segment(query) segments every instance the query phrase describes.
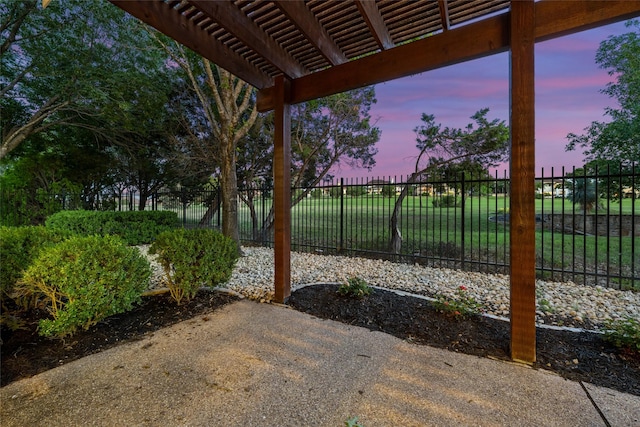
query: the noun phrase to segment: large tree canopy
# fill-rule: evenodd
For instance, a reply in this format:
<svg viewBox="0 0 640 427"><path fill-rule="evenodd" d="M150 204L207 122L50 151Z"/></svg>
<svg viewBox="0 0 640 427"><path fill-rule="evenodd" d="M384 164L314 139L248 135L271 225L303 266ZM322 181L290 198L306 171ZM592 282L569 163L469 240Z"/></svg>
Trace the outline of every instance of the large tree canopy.
<svg viewBox="0 0 640 427"><path fill-rule="evenodd" d="M296 191L292 199L292 206L303 200L314 187L330 176L331 172L343 165L370 169L375 165L376 145L380 137L380 131L374 124L370 115L371 106L376 102L374 87L367 87L296 105L291 107L291 167L292 187L301 189ZM272 149L273 120L270 114L258 122L258 126L244 138L240 145L239 176L244 187L250 189L259 190L260 184L268 184L273 174ZM272 229L274 222L274 213L272 208L259 230L253 202L255 191L248 190L242 197L249 207L252 217L254 239L265 238Z"/></svg>
<svg viewBox="0 0 640 427"><path fill-rule="evenodd" d="M36 0L0 2L0 52L2 64L0 68L0 118L2 127L0 151L1 160L31 136L61 126L82 126L109 138L120 132L136 132L154 118L147 113L165 102L167 85L163 75L167 68L158 55L148 48L149 42L141 25L133 18L107 2L88 2L77 0L53 2L44 10ZM111 122L112 126L105 130L105 122Z"/></svg>
<svg viewBox="0 0 640 427"><path fill-rule="evenodd" d="M640 160L640 20L629 21L626 25L631 31L621 35L609 37L601 43L596 55L596 63L615 79L601 91L614 99L620 104L618 108L607 108L604 113L611 119L609 122L595 121L585 129L586 134L580 135L571 133L567 136L569 143L566 150L573 150L579 147L583 148L586 161L621 162L624 166Z"/></svg>
<svg viewBox="0 0 640 427"><path fill-rule="evenodd" d="M434 115L422 114L421 118L422 124L415 128L417 146L419 153L416 160L414 172L410 175L404 187L396 201L393 213L390 221L391 237L390 247L393 252L399 253L401 249L402 239L398 224L403 200L407 195L411 184L415 183L424 178L432 182L448 178L442 174L453 174L456 178L462 175L466 178L470 175L476 178L486 175L486 169L506 160L508 155L509 143L509 130L504 121L497 119L490 121L486 118L490 109L486 108L478 111L471 117L475 123L470 123L464 128L454 128L444 127L436 121Z"/></svg>

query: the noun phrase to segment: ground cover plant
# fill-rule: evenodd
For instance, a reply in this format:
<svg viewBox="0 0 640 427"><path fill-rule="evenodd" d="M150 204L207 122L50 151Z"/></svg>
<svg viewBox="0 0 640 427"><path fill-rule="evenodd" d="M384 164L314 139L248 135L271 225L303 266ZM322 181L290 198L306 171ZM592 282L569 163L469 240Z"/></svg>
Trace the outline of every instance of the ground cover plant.
<svg viewBox="0 0 640 427"><path fill-rule="evenodd" d="M340 285L337 291L340 295L349 297L354 298L362 298L367 296L371 293L372 289L365 280L357 277L352 277L347 280L347 283Z"/></svg>
<svg viewBox="0 0 640 427"><path fill-rule="evenodd" d="M480 304L472 297L467 294L467 289L464 285L460 285L456 291L455 297L451 299L441 295L437 296L433 304L434 308L442 313L449 314L455 318L463 318L479 314L482 310L481 304Z"/></svg>

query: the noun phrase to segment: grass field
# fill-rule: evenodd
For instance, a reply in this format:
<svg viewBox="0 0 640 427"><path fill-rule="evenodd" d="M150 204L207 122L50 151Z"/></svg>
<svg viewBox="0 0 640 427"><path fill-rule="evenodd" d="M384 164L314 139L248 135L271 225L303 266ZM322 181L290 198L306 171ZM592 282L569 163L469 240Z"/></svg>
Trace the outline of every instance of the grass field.
<svg viewBox="0 0 640 427"><path fill-rule="evenodd" d="M432 197L407 196L403 202L399 217L399 229L403 238L400 254L404 259L433 265L480 270L507 272L509 249L509 225L504 216L508 211L509 197L491 195L467 197L463 207L459 200L456 207L434 207ZM292 248L299 250L321 250L327 253L372 253L389 257L390 242L390 221L396 199L377 195L306 198L292 208ZM614 287L640 289L640 237L600 236L551 231L539 228L536 232L536 244L538 276L545 279L564 280ZM580 208L564 198L535 199L537 215L562 214L569 216L583 213ZM621 203L604 201L598 215L640 215L640 200L623 199ZM251 220L248 207L242 203L239 208L239 215L242 240L252 240ZM264 199L255 205L259 225L271 208L272 199ZM188 208L188 223L197 223L203 214Z"/></svg>

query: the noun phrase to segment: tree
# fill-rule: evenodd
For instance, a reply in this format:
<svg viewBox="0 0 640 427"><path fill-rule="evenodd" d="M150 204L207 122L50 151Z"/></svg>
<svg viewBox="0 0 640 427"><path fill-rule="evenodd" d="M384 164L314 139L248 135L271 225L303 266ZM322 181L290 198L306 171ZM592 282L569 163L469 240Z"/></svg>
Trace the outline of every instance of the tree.
<svg viewBox="0 0 640 427"><path fill-rule="evenodd" d="M362 167L370 170L375 164L376 144L380 137L380 130L371 123L370 108L376 101L374 87L367 87L292 106L291 116L292 130L292 142L291 167L292 187L302 189L293 195L291 205L295 205L305 198L313 188L323 181L328 179L332 171L343 164L353 167ZM253 157L251 176L266 180L273 174L271 157L258 157ZM274 224L274 213L272 208L264 220L259 233L254 228L254 235L263 240L270 234ZM272 119L265 119L263 130L257 133L270 136L268 142L272 141L273 126ZM248 202L250 211L254 212L252 205ZM244 182L245 187L253 184Z"/></svg>
<svg viewBox="0 0 640 427"><path fill-rule="evenodd" d="M247 135L257 117L257 111L255 103L255 92L248 84L204 58L197 57L177 43L168 41L165 37L152 33L160 44L170 56L171 60L180 67L195 99L188 102L191 111L186 112L185 119L186 128L190 130L190 135L182 141L190 145L189 150L192 156L212 169L218 167L222 206L222 233L236 242L239 249L238 207L238 190L236 170L238 142Z"/></svg>
<svg viewBox="0 0 640 427"><path fill-rule="evenodd" d="M2 57L0 101L2 131L1 136L0 159L4 158L31 136L62 126L83 127L110 137L119 131L135 131L140 124L136 112L145 106L146 101L162 98L162 86L150 78L165 66L146 50L148 43L139 23L119 9L105 2L86 2L79 0L52 2L47 9L42 9L36 0L0 2L0 53ZM94 121L106 119L119 125L108 130L95 125Z"/></svg>
<svg viewBox="0 0 640 427"><path fill-rule="evenodd" d="M586 161L612 161L617 162L627 167L633 162L637 162L640 158L640 20L627 21L626 26L633 31L617 36L612 36L601 42L595 58L597 64L616 80L609 83L601 92L617 100L620 108L607 108L604 113L611 118L610 122L593 121L589 127L585 128L585 134L579 135L571 133L567 136L569 143L566 147L567 151L575 150L578 146L583 148Z"/></svg>
<svg viewBox="0 0 640 427"><path fill-rule="evenodd" d="M599 197L596 180L592 178L577 178L577 177L573 179L572 178L573 184L570 188L571 189L567 197L572 203L580 206L585 213L599 209Z"/></svg>
<svg viewBox="0 0 640 427"><path fill-rule="evenodd" d="M393 213L390 220L391 236L390 247L395 254L401 251L402 239L398 224L402 202L407 195L412 184L426 177L430 180L439 181L446 177L451 177L451 173L456 174L455 178L477 176L481 173L486 174L486 169L496 165L507 158L508 152L509 130L504 121L496 119L489 121L486 116L490 110L486 108L478 111L471 118L476 122L468 124L464 129L443 127L435 121L435 116L422 114L421 118L422 124L415 128L417 147L420 151L415 164L415 170L410 176L396 200Z"/></svg>

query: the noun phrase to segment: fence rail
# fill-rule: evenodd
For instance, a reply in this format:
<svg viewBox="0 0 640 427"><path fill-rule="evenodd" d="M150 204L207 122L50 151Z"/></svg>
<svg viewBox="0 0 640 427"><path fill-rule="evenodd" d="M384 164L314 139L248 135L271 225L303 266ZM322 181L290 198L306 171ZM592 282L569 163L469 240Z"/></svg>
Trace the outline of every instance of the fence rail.
<svg viewBox="0 0 640 427"><path fill-rule="evenodd" d="M464 176L438 180L422 179L344 179L313 188L292 188L292 250L382 258L402 262L485 272L509 273L509 178L497 174L492 177ZM595 169L589 173L551 169L536 179L536 266L538 278L548 280L565 281L623 289L640 290L640 174L635 165L615 171ZM200 192L163 192L152 195L145 204L144 209L176 211L184 227L221 227L220 197L216 190ZM273 246L272 188L243 188L239 192L238 209L241 241L245 244ZM134 191L109 200L110 209L140 210L140 199Z"/></svg>

